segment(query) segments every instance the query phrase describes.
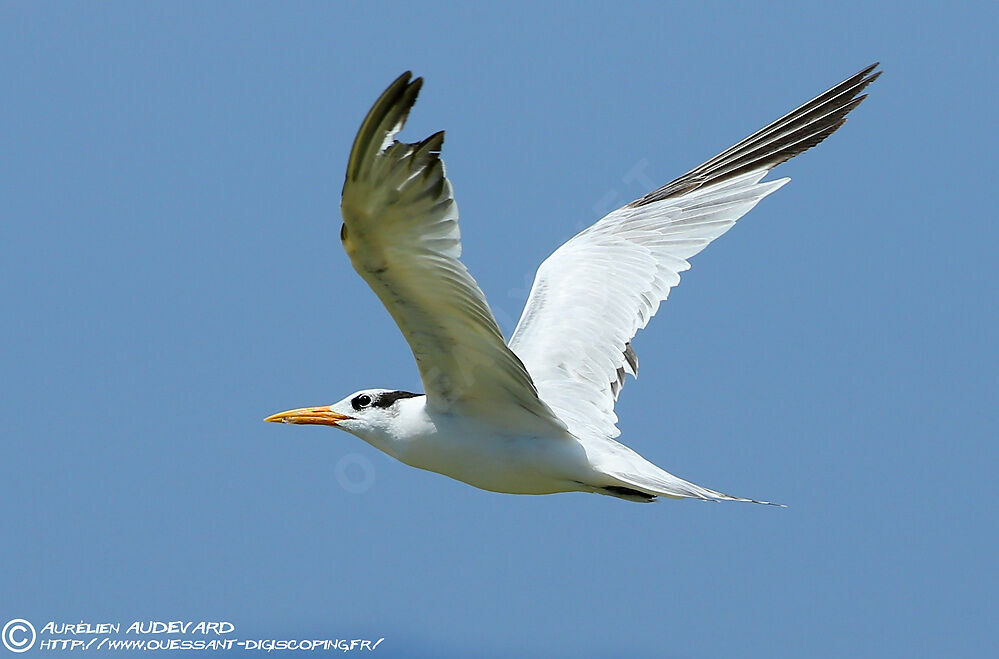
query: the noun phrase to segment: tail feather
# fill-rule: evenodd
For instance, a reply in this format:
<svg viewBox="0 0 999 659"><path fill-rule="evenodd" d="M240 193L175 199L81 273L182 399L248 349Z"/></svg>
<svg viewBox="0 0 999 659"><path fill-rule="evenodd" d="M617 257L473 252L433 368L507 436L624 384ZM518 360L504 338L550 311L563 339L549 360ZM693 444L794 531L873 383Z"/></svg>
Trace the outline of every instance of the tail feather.
<svg viewBox="0 0 999 659"><path fill-rule="evenodd" d="M782 507L787 506L777 503L734 496L700 486L675 476L649 463L659 473L648 475L624 474L618 473L613 475L629 487L654 496L663 496L680 499L685 498L691 498L708 501L732 501L745 502Z"/></svg>
<svg viewBox="0 0 999 659"><path fill-rule="evenodd" d="M654 497L663 496L677 499L690 498L709 501L737 501L784 507L784 505L772 502L739 497L706 488L678 477L658 467L628 447L613 440L605 438L599 445L599 457L597 461L601 473L614 481L602 485L594 490L600 493L634 501L651 501ZM591 450L598 447L591 445Z"/></svg>

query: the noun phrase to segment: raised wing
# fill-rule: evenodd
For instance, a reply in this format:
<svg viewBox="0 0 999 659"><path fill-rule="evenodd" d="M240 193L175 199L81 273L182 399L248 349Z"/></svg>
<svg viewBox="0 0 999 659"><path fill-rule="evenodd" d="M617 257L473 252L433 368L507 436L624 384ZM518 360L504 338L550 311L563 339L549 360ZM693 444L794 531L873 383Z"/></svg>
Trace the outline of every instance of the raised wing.
<svg viewBox="0 0 999 659"><path fill-rule="evenodd" d="M497 425L537 424L564 427L538 395L531 379L518 357L507 346L481 290L459 259L461 249L457 207L439 155L445 135L441 131L414 145L394 141L417 97L422 81L407 72L394 81L375 103L359 129L351 151L341 203L343 226L340 237L355 269L379 297L406 338L415 356L430 405L440 410L491 418Z"/></svg>
<svg viewBox="0 0 999 659"><path fill-rule="evenodd" d="M866 97L860 92L880 75L872 65L663 187L611 213L564 244L540 266L527 304L510 343L532 376L542 399L551 406L574 434L618 435L614 405L627 374L637 375L638 363L629 341L645 326L689 265L687 260L705 248L766 196L790 180L760 181L776 165L820 143L846 121L846 115Z"/></svg>

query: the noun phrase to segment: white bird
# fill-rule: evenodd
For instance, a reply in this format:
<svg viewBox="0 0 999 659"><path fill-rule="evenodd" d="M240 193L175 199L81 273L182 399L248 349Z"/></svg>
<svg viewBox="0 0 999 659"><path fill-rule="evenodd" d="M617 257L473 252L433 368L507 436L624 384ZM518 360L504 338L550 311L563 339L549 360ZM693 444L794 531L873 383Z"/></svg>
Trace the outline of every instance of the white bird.
<svg viewBox="0 0 999 659"><path fill-rule="evenodd" d="M461 261L458 212L440 155L443 131L414 144L396 141L423 82L406 71L385 90L365 117L351 149L342 195L342 243L354 267L381 300L412 347L426 395L386 389L361 390L332 405L289 410L266 418L273 422L329 425L349 432L409 466L436 472L485 490L518 494L544 494L573 491L592 492L645 503L659 496L708 500L754 501L702 487L666 472L620 442L614 406L627 375L637 376L638 361L629 341L645 326L689 266L688 261L789 178L761 181L772 168L822 141L846 122L846 115L867 96L860 93L880 74L875 63L670 183L610 213L562 245L540 265L525 310L510 341L506 343L481 290Z"/></svg>

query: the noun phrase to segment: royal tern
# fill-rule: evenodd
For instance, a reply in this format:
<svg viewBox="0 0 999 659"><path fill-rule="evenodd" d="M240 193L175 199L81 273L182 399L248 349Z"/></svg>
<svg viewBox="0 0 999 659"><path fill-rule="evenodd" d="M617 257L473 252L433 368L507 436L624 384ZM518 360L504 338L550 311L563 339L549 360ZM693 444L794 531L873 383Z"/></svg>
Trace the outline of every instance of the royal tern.
<svg viewBox="0 0 999 659"><path fill-rule="evenodd" d="M647 323L689 266L688 261L789 178L761 181L772 168L819 143L845 123L847 114L867 96L860 93L880 74L875 63L671 182L610 213L562 245L540 265L526 307L509 343L505 341L483 293L462 262L457 209L441 158L443 131L412 144L395 140L417 98L423 80L405 72L382 93L361 124L350 153L342 195L340 237L354 268L383 302L413 350L426 395L387 389L360 390L332 405L289 410L266 418L273 422L329 425L349 432L404 463L495 492L533 495L582 490L645 503L661 496L707 500L754 501L708 489L668 473L619 442L614 405L628 375L637 376L638 362L630 341Z"/></svg>

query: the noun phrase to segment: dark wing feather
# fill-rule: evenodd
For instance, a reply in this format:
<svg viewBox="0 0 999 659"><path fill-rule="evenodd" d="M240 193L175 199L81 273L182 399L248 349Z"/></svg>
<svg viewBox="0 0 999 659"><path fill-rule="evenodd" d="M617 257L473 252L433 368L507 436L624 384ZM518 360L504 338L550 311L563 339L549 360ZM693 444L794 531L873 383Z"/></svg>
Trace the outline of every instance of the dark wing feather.
<svg viewBox="0 0 999 659"><path fill-rule="evenodd" d="M861 92L882 73L873 71L879 64L875 63L796 109L694 169L630 204L635 207L681 195L704 186L718 183L750 171L771 168L818 144L838 129L846 120L846 115L866 98Z"/></svg>
<svg viewBox="0 0 999 659"><path fill-rule="evenodd" d="M394 140L416 100L422 81L407 72L392 83L375 103L359 128L348 163L341 204L344 223L340 237L356 271L371 287L397 323L414 354L431 407L468 416L488 417L499 427L510 423L520 430L526 425L548 429L564 427L547 405L538 398L534 384L519 358L507 347L482 291L459 259L461 248L457 208L440 156L444 135L442 131L414 144Z"/></svg>

